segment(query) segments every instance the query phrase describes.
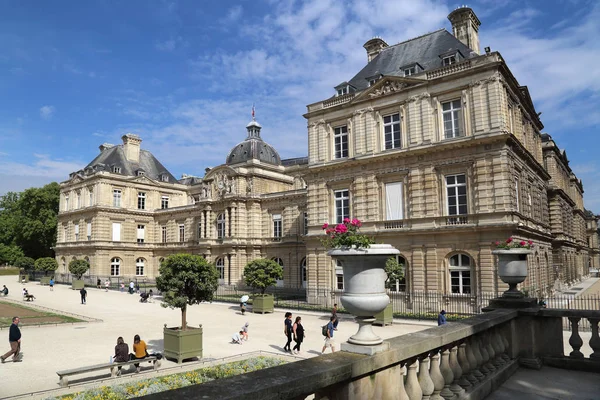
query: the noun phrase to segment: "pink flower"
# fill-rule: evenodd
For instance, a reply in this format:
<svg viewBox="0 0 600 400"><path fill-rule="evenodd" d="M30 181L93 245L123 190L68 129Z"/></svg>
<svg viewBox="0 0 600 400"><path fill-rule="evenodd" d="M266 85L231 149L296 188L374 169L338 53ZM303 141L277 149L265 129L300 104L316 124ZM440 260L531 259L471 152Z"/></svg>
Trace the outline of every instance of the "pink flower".
<svg viewBox="0 0 600 400"><path fill-rule="evenodd" d="M528 240L528 243L530 246L533 245L533 241L532 240Z"/></svg>
<svg viewBox="0 0 600 400"><path fill-rule="evenodd" d="M525 241L521 241L520 244L521 246L525 246L526 244L526 242Z"/></svg>
<svg viewBox="0 0 600 400"><path fill-rule="evenodd" d="M335 229L335 232L338 233L342 234L347 232L348 230L347 226L343 224L338 224Z"/></svg>
<svg viewBox="0 0 600 400"><path fill-rule="evenodd" d="M358 227L361 227L362 225L361 221L357 219L354 219L351 221L351 225Z"/></svg>
<svg viewBox="0 0 600 400"><path fill-rule="evenodd" d="M495 243L496 246L500 245L500 243L501 242L497 241Z"/></svg>
<svg viewBox="0 0 600 400"><path fill-rule="evenodd" d="M350 219L348 218L344 218L343 223L345 224L350 222Z"/></svg>
<svg viewBox="0 0 600 400"><path fill-rule="evenodd" d="M511 238L510 236L506 241L507 244L510 244L513 240L512 236Z"/></svg>
<svg viewBox="0 0 600 400"><path fill-rule="evenodd" d="M322 227L323 230L327 229L329 225L327 224L329 223L324 223Z"/></svg>

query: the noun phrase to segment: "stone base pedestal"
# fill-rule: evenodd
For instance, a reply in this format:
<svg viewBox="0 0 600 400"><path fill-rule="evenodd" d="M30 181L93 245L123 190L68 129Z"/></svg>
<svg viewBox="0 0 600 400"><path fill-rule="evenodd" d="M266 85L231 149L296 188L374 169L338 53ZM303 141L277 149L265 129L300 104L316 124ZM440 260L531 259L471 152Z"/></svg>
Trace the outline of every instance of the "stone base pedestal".
<svg viewBox="0 0 600 400"><path fill-rule="evenodd" d="M389 350L390 346L389 342L384 342L380 344L376 345L360 345L352 344L347 342L341 343L341 350L343 351L360 354L371 355Z"/></svg>
<svg viewBox="0 0 600 400"><path fill-rule="evenodd" d="M506 298L503 297L490 300L489 306L481 309L482 311L487 312L502 308L514 309L533 308L538 307L538 303L537 299L531 298Z"/></svg>

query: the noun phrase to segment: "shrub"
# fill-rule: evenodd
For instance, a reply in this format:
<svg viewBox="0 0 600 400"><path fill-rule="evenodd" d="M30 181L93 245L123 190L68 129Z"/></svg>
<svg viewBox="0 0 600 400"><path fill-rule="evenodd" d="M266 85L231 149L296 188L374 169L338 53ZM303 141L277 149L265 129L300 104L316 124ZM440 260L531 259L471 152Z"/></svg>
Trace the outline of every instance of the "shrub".
<svg viewBox="0 0 600 400"><path fill-rule="evenodd" d="M76 278L76 279L80 280L85 273L87 272L90 267L90 265L88 261L84 260L72 260L69 264L69 270Z"/></svg>
<svg viewBox="0 0 600 400"><path fill-rule="evenodd" d="M14 266L24 270L33 270L35 265L35 260L29 257L20 257L15 261Z"/></svg>
<svg viewBox="0 0 600 400"><path fill-rule="evenodd" d="M50 257L42 257L44 258L40 258L35 261L35 270L44 272L45 276L49 272L54 272L58 268L58 264L56 260L54 258Z"/></svg>
<svg viewBox="0 0 600 400"><path fill-rule="evenodd" d="M275 285L277 280L283 278L283 268L275 261L262 258L251 261L244 267L244 279L246 284L252 288L260 290L263 295L268 287Z"/></svg>

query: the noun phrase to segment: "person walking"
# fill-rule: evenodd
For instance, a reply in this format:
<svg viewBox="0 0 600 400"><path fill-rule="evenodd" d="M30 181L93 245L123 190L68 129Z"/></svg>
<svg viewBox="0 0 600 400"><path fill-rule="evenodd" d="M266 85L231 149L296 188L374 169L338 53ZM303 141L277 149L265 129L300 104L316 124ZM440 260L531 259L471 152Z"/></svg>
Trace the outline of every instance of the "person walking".
<svg viewBox="0 0 600 400"><path fill-rule="evenodd" d="M54 280L52 277L49 282L50 291L53 291L54 281Z"/></svg>
<svg viewBox="0 0 600 400"><path fill-rule="evenodd" d="M108 292L110 287L110 281L108 278L105 282L105 291Z"/></svg>
<svg viewBox="0 0 600 400"><path fill-rule="evenodd" d="M129 284L129 293L132 294L134 293L134 283L132 279Z"/></svg>
<svg viewBox="0 0 600 400"><path fill-rule="evenodd" d="M445 310L441 310L439 314L438 313L438 318L437 323L438 321L438 326L439 326L443 325L447 323L445 315L447 315L446 314Z"/></svg>
<svg viewBox="0 0 600 400"><path fill-rule="evenodd" d="M101 289L101 280L99 277L97 280L97 288L100 289Z"/></svg>
<svg viewBox="0 0 600 400"><path fill-rule="evenodd" d="M297 316L294 323L293 328L293 334L294 340L296 344L293 349L294 354L299 354L300 352L300 347L303 341L305 336L305 332L303 326L302 327L301 317Z"/></svg>
<svg viewBox="0 0 600 400"><path fill-rule="evenodd" d="M322 353L323 355L327 347L331 348L332 353L335 352L334 331L334 327L335 317L332 315L326 329L327 336L325 337L325 341L322 349Z"/></svg>
<svg viewBox="0 0 600 400"><path fill-rule="evenodd" d="M283 349L287 352L292 352L290 345L292 341L292 313L290 312L286 312L285 316L284 325L284 334L287 338L287 341Z"/></svg>
<svg viewBox="0 0 600 400"><path fill-rule="evenodd" d="M21 340L21 333L18 325L20 321L19 317L15 316L12 320L12 323L9 330L9 341L11 350L6 353L0 357L0 362L5 363L7 358L13 354L12 362L18 362L22 361L22 355L20 354Z"/></svg>
<svg viewBox="0 0 600 400"><path fill-rule="evenodd" d="M84 286L80 291L81 300L81 304L86 304L87 291L86 290Z"/></svg>
<svg viewBox="0 0 600 400"><path fill-rule="evenodd" d="M339 321L337 313L338 309L338 307L337 303L335 303L332 310L332 317L334 317L334 322L333 326L334 330L337 330L338 322Z"/></svg>

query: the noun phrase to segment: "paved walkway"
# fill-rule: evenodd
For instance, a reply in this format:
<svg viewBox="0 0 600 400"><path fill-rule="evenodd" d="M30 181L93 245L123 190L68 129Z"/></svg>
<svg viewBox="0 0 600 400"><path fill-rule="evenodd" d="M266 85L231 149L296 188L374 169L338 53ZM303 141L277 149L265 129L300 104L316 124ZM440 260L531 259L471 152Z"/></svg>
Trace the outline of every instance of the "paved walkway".
<svg viewBox="0 0 600 400"><path fill-rule="evenodd" d="M123 336L132 350L133 335L139 334L152 351L163 352L163 325L180 326L181 311L161 307L159 302L147 304L140 303L138 295L88 288L88 305L81 305L78 291L71 290L69 286L57 285L51 293L48 286L40 286L36 281L26 284L28 291L36 296L35 303L23 303L20 296L21 286L15 276L0 276L0 287L5 283L10 290L8 298L25 305L41 306L103 321L40 327L22 327L22 339L23 363L0 363L0 398L59 388L56 371L107 362L114 349L118 336ZM263 351L284 354L282 348L286 341L283 332L284 309L265 315L248 313L242 316L237 305L213 303L196 305L188 309L187 318L189 325L203 325L204 359L218 359L244 353ZM303 344L301 357L314 357L320 354L323 342L321 328L328 320L328 315L322 313L298 312L291 310L295 315L301 315L307 334ZM384 339L433 327L435 322L404 321L387 327L374 327L375 332ZM341 320L335 336L338 345L357 331L358 325L348 316ZM229 343L231 337L245 322L249 322L249 341L240 346ZM0 354L8 351L7 328L0 331ZM83 375L79 378L108 378L108 370L104 373ZM175 362L164 360L162 369L178 366ZM135 377L146 378L153 376L151 372L143 372ZM51 394L46 394L29 398L44 398ZM197 365L197 362L185 362L189 365ZM128 373L118 380L128 379ZM83 389L79 387L72 391Z"/></svg>

